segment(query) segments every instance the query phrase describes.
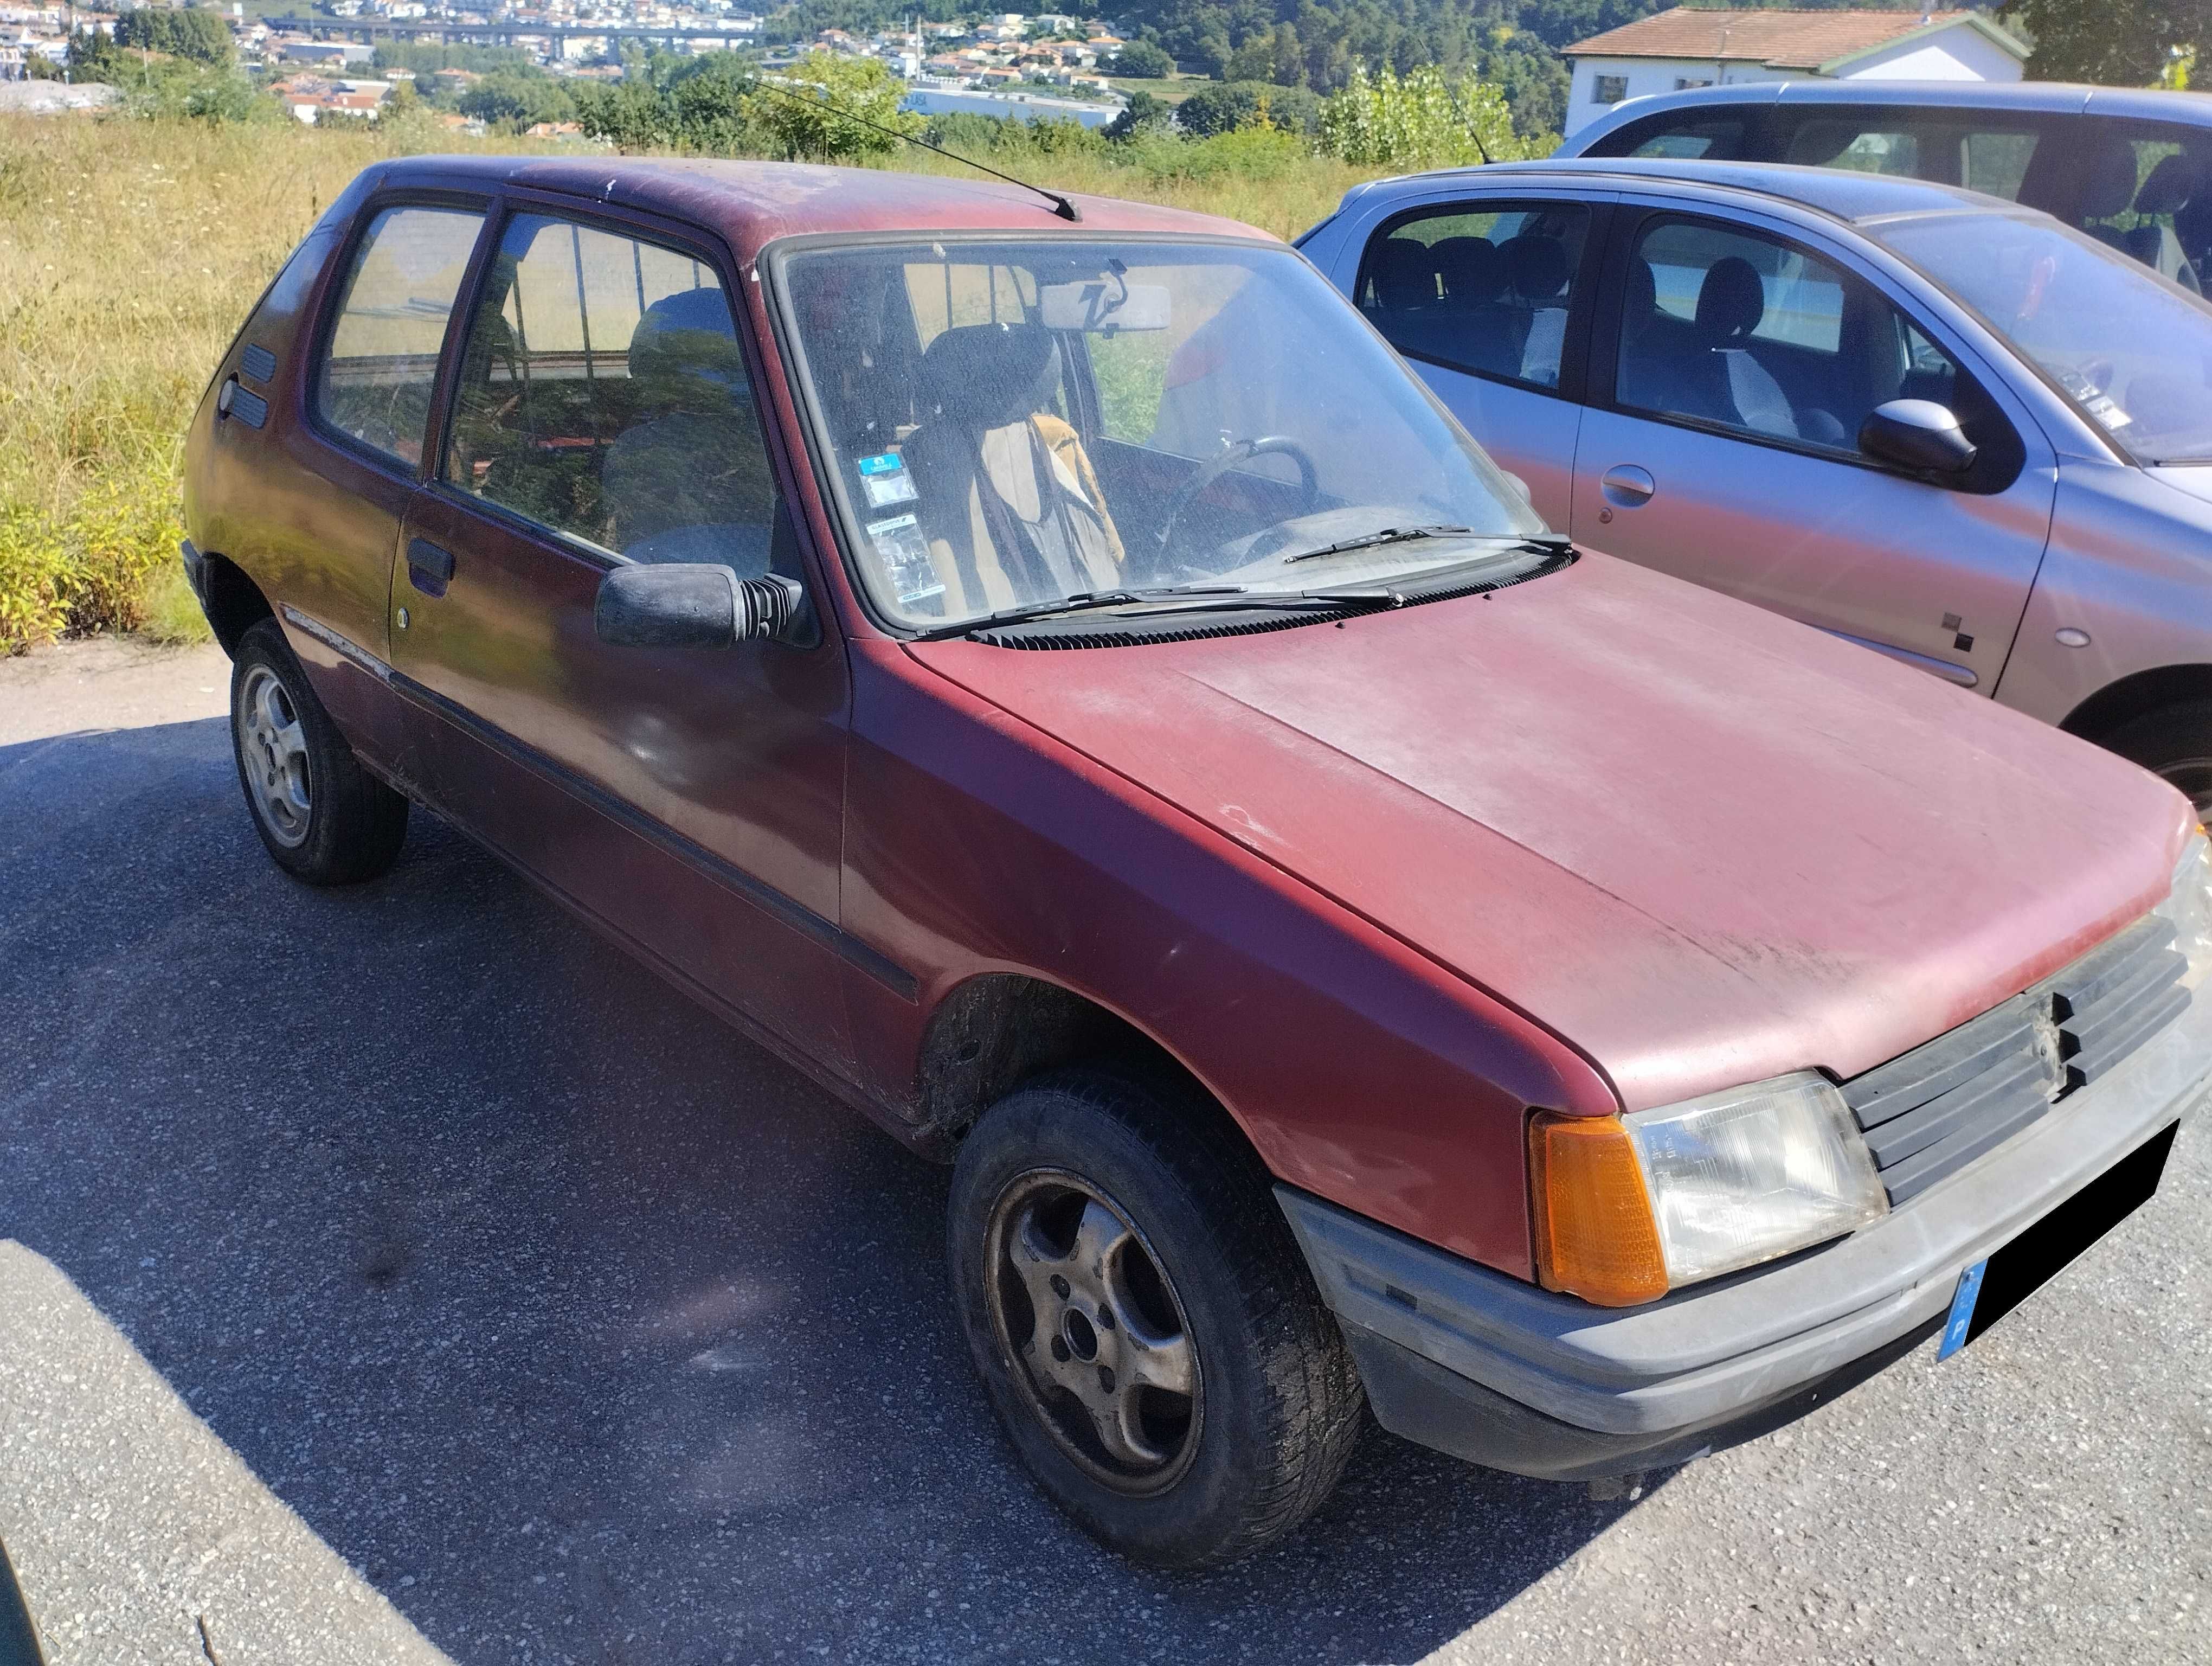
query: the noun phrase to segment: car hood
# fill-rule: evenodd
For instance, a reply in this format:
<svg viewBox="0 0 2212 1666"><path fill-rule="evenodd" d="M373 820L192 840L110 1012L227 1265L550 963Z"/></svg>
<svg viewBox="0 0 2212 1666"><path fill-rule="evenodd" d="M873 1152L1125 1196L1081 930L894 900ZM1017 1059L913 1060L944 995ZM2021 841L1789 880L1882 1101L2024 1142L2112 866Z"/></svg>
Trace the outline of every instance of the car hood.
<svg viewBox="0 0 2212 1666"><path fill-rule="evenodd" d="M959 641L913 645L917 659L1265 857L1552 1029L1608 1075L1628 1110L1813 1066L1848 1077L1911 1048L2019 991L2148 909L2163 895L2190 820L2184 800L2149 774L2025 717L1793 622L1600 556L1508 590L1322 625L1172 644L1028 652Z"/></svg>

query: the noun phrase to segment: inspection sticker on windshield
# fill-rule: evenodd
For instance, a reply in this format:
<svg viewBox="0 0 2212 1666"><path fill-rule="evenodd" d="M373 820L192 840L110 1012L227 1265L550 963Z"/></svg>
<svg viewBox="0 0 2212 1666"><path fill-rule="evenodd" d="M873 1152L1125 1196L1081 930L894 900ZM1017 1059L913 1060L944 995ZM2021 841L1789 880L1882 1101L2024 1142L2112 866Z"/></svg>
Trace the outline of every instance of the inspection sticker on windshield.
<svg viewBox="0 0 2212 1666"><path fill-rule="evenodd" d="M912 514L869 524L866 528L884 570L902 604L910 605L945 593L945 587L938 576L927 544Z"/></svg>
<svg viewBox="0 0 2212 1666"><path fill-rule="evenodd" d="M870 508L882 508L915 500L918 494L902 457L895 453L862 457L856 461L863 489Z"/></svg>

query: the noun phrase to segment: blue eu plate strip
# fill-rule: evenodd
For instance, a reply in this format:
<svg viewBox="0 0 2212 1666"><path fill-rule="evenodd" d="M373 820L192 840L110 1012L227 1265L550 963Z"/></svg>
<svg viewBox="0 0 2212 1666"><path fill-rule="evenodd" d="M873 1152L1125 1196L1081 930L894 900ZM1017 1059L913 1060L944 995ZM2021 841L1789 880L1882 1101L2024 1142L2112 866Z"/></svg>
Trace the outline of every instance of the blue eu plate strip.
<svg viewBox="0 0 2212 1666"><path fill-rule="evenodd" d="M1966 1268L1960 1275L1939 1350L1938 1361L1948 1359L1966 1344L1977 1300L1987 1265L1986 1258Z"/></svg>

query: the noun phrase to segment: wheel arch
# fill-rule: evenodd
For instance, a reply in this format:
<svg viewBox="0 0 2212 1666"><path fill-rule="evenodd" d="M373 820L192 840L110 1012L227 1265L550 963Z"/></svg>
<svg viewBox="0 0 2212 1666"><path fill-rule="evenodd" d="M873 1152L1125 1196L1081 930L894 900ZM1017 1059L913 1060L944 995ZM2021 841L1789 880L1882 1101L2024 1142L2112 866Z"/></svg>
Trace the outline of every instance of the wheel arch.
<svg viewBox="0 0 2212 1666"><path fill-rule="evenodd" d="M2182 663L2143 669L2118 678L2081 701L2058 725L2064 733L2097 741L2140 716L2189 700L2212 700L2212 665Z"/></svg>
<svg viewBox="0 0 2212 1666"><path fill-rule="evenodd" d="M203 611L225 654L234 660L244 632L262 618L274 617L274 610L258 585L235 562L219 554L210 552L201 557Z"/></svg>
<svg viewBox="0 0 2212 1666"><path fill-rule="evenodd" d="M1107 1006L1063 985L1025 972L993 972L973 975L949 990L929 1016L917 1064L916 1087L923 1126L933 1129L948 1156L989 1106L1025 1082L1057 1068L1084 1064L1112 1066L1171 1088L1194 1105L1207 1106L1257 1159L1257 1150L1233 1113L1178 1056L1139 1026Z"/></svg>

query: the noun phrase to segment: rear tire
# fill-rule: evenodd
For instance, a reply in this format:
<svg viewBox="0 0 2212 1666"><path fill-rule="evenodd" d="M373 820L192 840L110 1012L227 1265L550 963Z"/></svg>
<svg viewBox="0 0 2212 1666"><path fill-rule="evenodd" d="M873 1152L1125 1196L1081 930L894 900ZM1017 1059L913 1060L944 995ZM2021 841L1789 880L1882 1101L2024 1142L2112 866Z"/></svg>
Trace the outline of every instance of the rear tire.
<svg viewBox="0 0 2212 1666"><path fill-rule="evenodd" d="M2134 717L2098 739L2107 749L2160 775L2191 799L2201 819L2212 813L2212 700L2185 701Z"/></svg>
<svg viewBox="0 0 2212 1666"><path fill-rule="evenodd" d="M275 618L263 618L242 633L234 660L231 690L234 751L240 785L256 829L273 860L298 879L319 885L349 885L377 876L390 867L404 840L409 800L366 772L319 702Z"/></svg>
<svg viewBox="0 0 2212 1666"><path fill-rule="evenodd" d="M1071 1069L1040 1079L1000 1101L966 1138L955 1168L948 1241L956 1310L988 1394L1014 1446L1049 1497L1090 1534L1133 1560L1161 1567L1194 1568L1228 1563L1289 1534L1319 1508L1338 1481L1363 1428L1364 1391L1340 1330L1321 1299L1258 1162L1211 1107L1184 1093L1100 1069Z"/></svg>

